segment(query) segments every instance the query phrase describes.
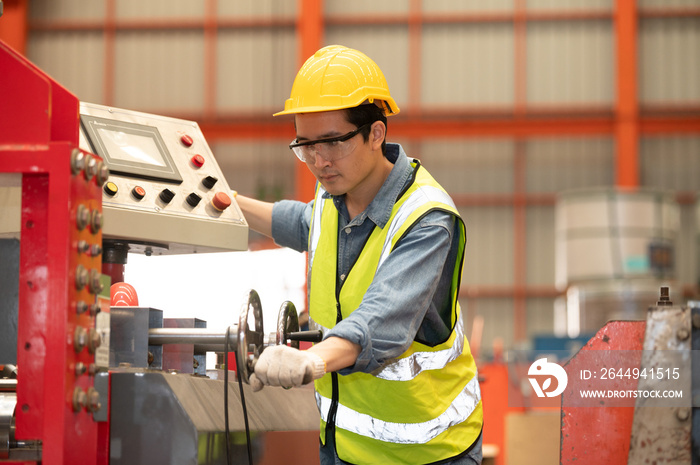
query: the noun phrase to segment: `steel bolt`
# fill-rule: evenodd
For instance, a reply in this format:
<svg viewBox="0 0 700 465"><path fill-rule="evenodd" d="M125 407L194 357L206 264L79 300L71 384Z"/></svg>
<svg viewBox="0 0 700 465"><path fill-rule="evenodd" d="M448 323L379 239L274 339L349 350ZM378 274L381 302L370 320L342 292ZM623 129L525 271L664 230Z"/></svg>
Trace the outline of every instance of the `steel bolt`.
<svg viewBox="0 0 700 465"><path fill-rule="evenodd" d="M76 353L81 352L88 342L88 335L86 330L82 327L78 326L75 330L74 335L74 348Z"/></svg>
<svg viewBox="0 0 700 465"><path fill-rule="evenodd" d="M92 244L90 248L90 255L93 257L97 257L101 255L102 253L102 247L98 244Z"/></svg>
<svg viewBox="0 0 700 465"><path fill-rule="evenodd" d="M87 311L88 309L88 305L86 302L82 301L78 301L77 303L76 301L76 312L77 314L81 314Z"/></svg>
<svg viewBox="0 0 700 465"><path fill-rule="evenodd" d="M101 186L106 182L109 177L110 172L106 164L102 161L97 163L97 177L96 179L99 186Z"/></svg>
<svg viewBox="0 0 700 465"><path fill-rule="evenodd" d="M676 413L676 415L679 421L684 421L688 420L690 416L690 412L688 408L679 408Z"/></svg>
<svg viewBox="0 0 700 465"><path fill-rule="evenodd" d="M75 281L76 290L80 291L87 285L89 277L88 271L81 265L76 266Z"/></svg>
<svg viewBox="0 0 700 465"><path fill-rule="evenodd" d="M86 253L90 250L90 245L87 241L83 240L79 240L77 243L77 249L78 253Z"/></svg>
<svg viewBox="0 0 700 465"><path fill-rule="evenodd" d="M88 348L89 352L94 354L96 350L100 347L102 341L101 336L94 328L90 328L88 335Z"/></svg>
<svg viewBox="0 0 700 465"><path fill-rule="evenodd" d="M86 373L87 369L86 365L85 364L81 362L77 362L75 365L75 374L76 376L80 376Z"/></svg>
<svg viewBox="0 0 700 465"><path fill-rule="evenodd" d="M71 170L74 175L78 174L78 173L84 169L85 165L85 156L80 150L76 148L71 153Z"/></svg>
<svg viewBox="0 0 700 465"><path fill-rule="evenodd" d="M90 212L88 208L81 204L82 205L78 205L76 213L76 225L78 230L82 231L88 224L90 220Z"/></svg>
<svg viewBox="0 0 700 465"><path fill-rule="evenodd" d="M104 286L103 285L100 280L101 274L95 269L91 269L89 273L89 289L90 293L95 294L99 294L102 290Z"/></svg>
<svg viewBox="0 0 700 465"><path fill-rule="evenodd" d="M91 316L94 316L98 314L96 313L99 313L101 309L100 304L96 303L89 305L89 311Z"/></svg>
<svg viewBox="0 0 700 465"><path fill-rule="evenodd" d="M87 392L87 402L86 409L91 412L95 412L99 411L101 407L101 403L99 401L99 392L91 386Z"/></svg>
<svg viewBox="0 0 700 465"><path fill-rule="evenodd" d="M683 341L689 338L690 334L690 332L685 328L680 328L677 332L677 338L682 341Z"/></svg>
<svg viewBox="0 0 700 465"><path fill-rule="evenodd" d="M103 225L103 214L98 210L96 209L91 212L90 217L90 222L91 230L93 234L97 234L101 229Z"/></svg>
<svg viewBox="0 0 700 465"><path fill-rule="evenodd" d="M92 177L96 175L98 171L97 165L97 161L93 157L89 157L87 161L87 165L85 171L85 176L88 181L93 178Z"/></svg>
<svg viewBox="0 0 700 465"><path fill-rule="evenodd" d="M72 404L74 412L78 412L82 410L86 404L87 398L86 393L79 387L75 387L74 391Z"/></svg>

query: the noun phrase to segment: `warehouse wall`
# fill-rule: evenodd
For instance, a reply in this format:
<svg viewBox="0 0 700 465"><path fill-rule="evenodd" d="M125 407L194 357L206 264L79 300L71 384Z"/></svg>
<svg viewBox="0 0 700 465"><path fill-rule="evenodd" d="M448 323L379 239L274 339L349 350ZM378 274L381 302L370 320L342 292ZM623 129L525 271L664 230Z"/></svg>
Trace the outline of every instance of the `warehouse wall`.
<svg viewBox="0 0 700 465"><path fill-rule="evenodd" d="M389 139L403 144L410 156L418 157L455 198L467 224L469 241L461 298L471 325L476 317L484 319L483 351L487 353L494 340L501 337L508 348L522 344L534 335L555 332L553 309L561 290L554 287L554 209L557 193L570 188L616 185L620 173L615 128L618 109L615 3L611 0L503 0L484 2L473 0L409 0L386 2L329 0L323 3L324 44L339 43L365 51L383 70L403 114L389 120ZM283 106L299 63L297 17L304 17L297 2L281 1L95 0L31 0L29 57L83 100L218 124L270 124L270 114ZM677 273L684 297L693 297L698 279L696 193L700 176L700 129L682 118L697 118L700 113L700 0L640 0L637 4L637 98L639 126L638 186L672 190L682 203L682 229L677 256ZM219 133L209 141L231 185L241 192L270 200L295 196L297 163L286 147L293 136L292 129L263 137ZM401 128L437 120L457 130L411 131ZM678 128L667 121L670 117L680 117Z"/></svg>

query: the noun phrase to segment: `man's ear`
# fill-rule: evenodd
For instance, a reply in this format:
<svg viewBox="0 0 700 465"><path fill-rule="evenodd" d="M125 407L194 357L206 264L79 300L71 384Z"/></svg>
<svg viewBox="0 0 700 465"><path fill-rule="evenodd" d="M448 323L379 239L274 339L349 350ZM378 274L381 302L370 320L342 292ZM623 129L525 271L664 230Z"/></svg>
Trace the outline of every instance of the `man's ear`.
<svg viewBox="0 0 700 465"><path fill-rule="evenodd" d="M370 137L370 141L372 150L381 150L382 143L384 142L386 135L386 127L383 122L379 121L375 121L371 126Z"/></svg>

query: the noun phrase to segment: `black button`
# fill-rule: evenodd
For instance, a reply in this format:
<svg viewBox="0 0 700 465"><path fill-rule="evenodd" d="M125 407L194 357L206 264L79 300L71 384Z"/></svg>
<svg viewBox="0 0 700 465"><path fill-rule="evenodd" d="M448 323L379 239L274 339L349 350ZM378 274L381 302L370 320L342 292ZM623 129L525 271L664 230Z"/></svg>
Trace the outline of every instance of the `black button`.
<svg viewBox="0 0 700 465"><path fill-rule="evenodd" d="M169 189L165 188L166 189L163 189L159 195L159 197L163 202L167 204L168 203L174 198L175 194L174 192Z"/></svg>
<svg viewBox="0 0 700 465"><path fill-rule="evenodd" d="M202 198L197 194L193 192L194 193L189 194L186 200L188 204L194 207L198 205Z"/></svg>
<svg viewBox="0 0 700 465"><path fill-rule="evenodd" d="M210 189L214 187L214 186L218 181L219 180L215 177L211 176L207 176L202 180L202 184L208 189Z"/></svg>

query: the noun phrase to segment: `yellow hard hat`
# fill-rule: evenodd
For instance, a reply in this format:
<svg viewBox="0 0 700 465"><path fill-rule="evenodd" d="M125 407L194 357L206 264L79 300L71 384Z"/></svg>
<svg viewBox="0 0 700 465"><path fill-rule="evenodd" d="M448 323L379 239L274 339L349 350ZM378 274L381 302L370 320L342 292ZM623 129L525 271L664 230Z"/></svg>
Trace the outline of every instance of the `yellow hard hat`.
<svg viewBox="0 0 700 465"><path fill-rule="evenodd" d="M290 98L286 100L284 111L278 112L274 116L290 114L328 111L356 107L366 102L380 104L387 116L396 114L400 111L390 94L387 82L382 72L375 62L361 52L339 45L331 45L321 49L308 59L299 71L292 86Z"/></svg>

